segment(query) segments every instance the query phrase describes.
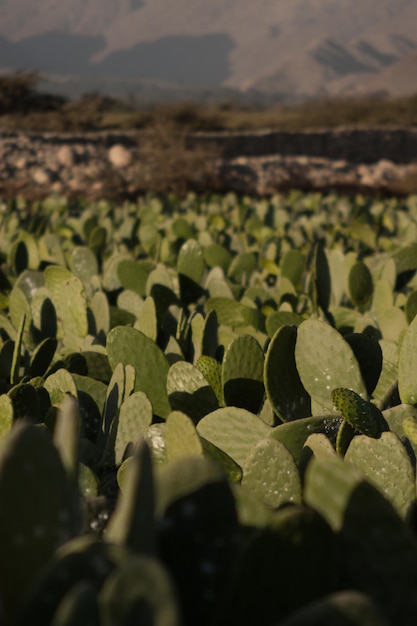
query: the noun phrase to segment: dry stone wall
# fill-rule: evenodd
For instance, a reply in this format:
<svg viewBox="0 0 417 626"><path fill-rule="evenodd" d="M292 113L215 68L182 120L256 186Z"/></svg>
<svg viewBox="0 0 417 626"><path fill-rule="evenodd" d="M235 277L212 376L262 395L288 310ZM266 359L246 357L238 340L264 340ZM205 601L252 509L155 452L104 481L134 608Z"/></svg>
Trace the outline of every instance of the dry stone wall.
<svg viewBox="0 0 417 626"><path fill-rule="evenodd" d="M333 130L326 129L301 132L277 131L242 132L232 133L227 132L215 133L195 133L189 140L191 145L204 145L217 147L225 158L234 158L240 156L248 156L252 157L278 154L282 156L301 156L320 157L330 159L343 160L353 163L374 163L382 159L386 159L399 164L417 162L417 128L395 128L373 129L338 128Z"/></svg>
<svg viewBox="0 0 417 626"><path fill-rule="evenodd" d="M268 194L292 188L320 190L337 189L348 191L376 191L399 192L403 181L414 181L417 192L417 129L354 130L350 129L339 129L299 133L290 133L265 131L254 133L197 133L188 137L190 147L217 147L217 157L213 164L218 191L232 190L241 193ZM143 191L138 182L143 159L140 149L142 138L140 134L132 132L108 132L75 134L53 133L29 133L0 131L0 198L20 194L36 198L52 192L95 199L111 195L115 190L130 197Z"/></svg>

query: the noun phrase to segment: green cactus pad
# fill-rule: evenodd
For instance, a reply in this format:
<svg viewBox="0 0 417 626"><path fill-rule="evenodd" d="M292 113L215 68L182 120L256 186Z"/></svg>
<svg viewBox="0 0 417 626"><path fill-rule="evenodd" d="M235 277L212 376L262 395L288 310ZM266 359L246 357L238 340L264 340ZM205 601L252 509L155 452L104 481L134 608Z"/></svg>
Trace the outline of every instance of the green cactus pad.
<svg viewBox="0 0 417 626"><path fill-rule="evenodd" d="M30 361L29 372L32 377L45 375L51 363L57 348L57 340L54 338L46 338L39 344L33 353Z"/></svg>
<svg viewBox="0 0 417 626"><path fill-rule="evenodd" d="M120 407L125 398L126 386L129 386L126 380L126 369L121 362L114 369L112 376L107 389L105 404L102 416L101 427L97 439L97 446L100 453L103 453L102 464L107 465L114 465L115 461L115 440L117 433L117 427L116 425L111 433L111 426L117 422ZM126 398L130 395L131 389L129 388Z"/></svg>
<svg viewBox="0 0 417 626"><path fill-rule="evenodd" d="M388 427L380 410L372 403L364 399L352 390L344 388L332 389L331 396L336 409L349 424L358 432L373 438L379 438L384 430L388 430Z"/></svg>
<svg viewBox="0 0 417 626"><path fill-rule="evenodd" d="M92 287L91 282L94 276L99 275L99 269L97 259L94 253L89 248L78 246L72 250L70 261L70 267L73 274L79 278L87 290Z"/></svg>
<svg viewBox="0 0 417 626"><path fill-rule="evenodd" d="M102 333L106 336L110 329L110 310L108 300L106 294L101 291L97 291L94 295L89 304L94 320L94 333L96 337Z"/></svg>
<svg viewBox="0 0 417 626"><path fill-rule="evenodd" d="M383 403L386 398L386 395L392 393L392 388L396 385L398 376L398 346L394 341L380 340L379 343L382 350L383 360L381 373L376 387L373 393L374 398Z"/></svg>
<svg viewBox="0 0 417 626"><path fill-rule="evenodd" d="M61 324L64 342L71 345L76 337L85 337L88 333L87 310L87 303L83 285L80 279L64 268L57 266L50 266L46 268L44 273L46 286L49 290Z"/></svg>
<svg viewBox="0 0 417 626"><path fill-rule="evenodd" d="M290 506L276 512L267 526L256 530L245 543L235 564L234 575L228 606L229 610L227 616L235 624L278 624L288 614L337 589L338 580L337 547L334 536L326 522L314 511L298 506ZM300 575L307 580L309 584L300 584Z"/></svg>
<svg viewBox="0 0 417 626"><path fill-rule="evenodd" d="M229 251L224 247L214 243L205 247L204 252L204 257L206 264L210 267L215 267L217 266L222 268L224 272L227 272L233 258Z"/></svg>
<svg viewBox="0 0 417 626"><path fill-rule="evenodd" d="M134 328L138 330L155 342L157 341L158 331L157 315L155 303L154 299L151 297L147 297L141 309L137 320L135 323Z"/></svg>
<svg viewBox="0 0 417 626"><path fill-rule="evenodd" d="M415 378L414 372L417 365L417 317L411 323L404 337L399 351L398 372L398 386L401 402L411 404L417 404L417 384Z"/></svg>
<svg viewBox="0 0 417 626"><path fill-rule="evenodd" d="M2 345L0 349L0 379L6 380L10 380L10 375L13 356L15 346L15 342L10 340L6 340Z"/></svg>
<svg viewBox="0 0 417 626"><path fill-rule="evenodd" d="M108 576L99 594L100 626L113 626L117 624L154 624L160 626L180 626L179 610L177 606L176 593L167 571L159 561L146 557L130 557Z"/></svg>
<svg viewBox="0 0 417 626"><path fill-rule="evenodd" d="M328 456L332 457L336 455L336 451L329 438L325 435L321 433L312 433L306 440L299 459L299 468L301 476L304 476L307 467L312 458L320 458L324 456Z"/></svg>
<svg viewBox="0 0 417 626"><path fill-rule="evenodd" d="M247 280L256 267L257 263L256 256L251 252L243 252L234 257L228 269L228 277L232 278L240 283L244 277Z"/></svg>
<svg viewBox="0 0 417 626"><path fill-rule="evenodd" d="M222 365L222 378L224 398L226 405L240 407L248 410L253 413L257 413L262 405L265 391L263 382L264 356L262 349L256 339L250 335L241 335L229 344L225 352Z"/></svg>
<svg viewBox="0 0 417 626"><path fill-rule="evenodd" d="M264 374L265 385L267 396L276 414L285 421L308 417L311 413L311 404L310 397L301 383L294 356L297 338L297 328L293 326L282 326L276 333L270 343L266 354Z"/></svg>
<svg viewBox="0 0 417 626"><path fill-rule="evenodd" d="M378 608L367 595L353 590L347 590L338 592L318 600L302 609L296 611L280 623L280 626L332 626L337 624L339 626L387 626L387 622L382 616Z"/></svg>
<svg viewBox="0 0 417 626"><path fill-rule="evenodd" d="M369 395L371 395L377 384L382 371L383 359L382 350L379 343L375 338L362 333L353 333L345 336L345 339L352 349L361 371L362 377L364 381Z"/></svg>
<svg viewBox="0 0 417 626"><path fill-rule="evenodd" d="M135 391L141 391L145 393L152 403L154 413L163 418L167 416L171 409L168 400L166 388L166 381L169 368L169 364L164 354L156 344L142 333L132 328L124 327L117 327L111 330L107 338L107 349L110 365L114 369L118 363L129 364L133 366L136 372Z"/></svg>
<svg viewBox="0 0 417 626"><path fill-rule="evenodd" d="M331 290L332 302L334 306L340 306L345 291L346 275L346 270L345 257L341 249L335 248L329 252L328 261L331 280Z"/></svg>
<svg viewBox="0 0 417 626"><path fill-rule="evenodd" d="M345 454L350 444L354 437L358 434L356 430L352 427L348 421L343 420L337 433L336 444L336 451L339 456L344 457Z"/></svg>
<svg viewBox="0 0 417 626"><path fill-rule="evenodd" d="M71 541L56 552L35 582L24 602L19 619L19 626L33 626L36 614L36 624L51 624L54 616L65 598L81 584L90 584L94 586L95 590L99 589L108 576L117 566L128 558L129 553L120 546L97 541L91 537L84 536Z"/></svg>
<svg viewBox="0 0 417 626"><path fill-rule="evenodd" d="M242 465L252 447L261 439L268 436L272 430L256 416L244 409L233 407L226 407L217 410L207 415L198 423L197 428L199 435L210 442L230 456L238 465Z"/></svg>
<svg viewBox="0 0 417 626"><path fill-rule="evenodd" d="M65 368L60 368L60 369L46 378L44 385L45 388L49 393L51 404L58 407L60 406L67 396L67 394L70 394L77 398L77 388L74 380L71 374Z"/></svg>
<svg viewBox="0 0 417 626"><path fill-rule="evenodd" d="M384 432L378 440L363 436L354 437L345 455L345 461L357 467L363 474L365 478L379 490L386 499L390 502L401 517L405 518L415 499L415 483L414 472L406 449L396 434L389 432Z"/></svg>
<svg viewBox="0 0 417 626"><path fill-rule="evenodd" d="M114 446L115 463L118 465L122 462L126 449L129 444L135 444L140 438L145 436L146 431L152 421L153 414L151 402L143 392L136 392L124 399L120 407L118 415L113 420L109 437Z"/></svg>
<svg viewBox="0 0 417 626"><path fill-rule="evenodd" d="M332 415L316 416L299 419L274 427L270 432L270 436L284 444L296 460L298 460L308 437L313 434L323 434L329 437L331 441L335 441L342 418Z"/></svg>
<svg viewBox="0 0 417 626"><path fill-rule="evenodd" d="M68 475L69 479L75 483L78 479L78 464L80 421L80 417L78 403L75 397L67 395L61 404L57 416L53 436L53 442L60 455L62 463Z"/></svg>
<svg viewBox="0 0 417 626"><path fill-rule="evenodd" d="M83 623L86 626L100 626L97 596L97 590L93 584L86 582L81 582L72 587L61 601L53 617L51 626L78 626Z"/></svg>
<svg viewBox="0 0 417 626"><path fill-rule="evenodd" d="M91 469L86 465L80 462L78 470L78 484L80 495L85 498L93 498L97 496L99 487L99 482L97 478Z"/></svg>
<svg viewBox="0 0 417 626"><path fill-rule="evenodd" d="M110 366L107 354L95 350L93 351L88 350L81 353L87 363L87 375L91 378L104 383L108 384L112 375L112 370Z"/></svg>
<svg viewBox="0 0 417 626"><path fill-rule="evenodd" d="M396 251L392 256L396 266L397 276L404 272L417 269L417 245L413 243L413 244L401 248Z"/></svg>
<svg viewBox="0 0 417 626"><path fill-rule="evenodd" d="M291 249L286 252L283 257L280 264L281 276L286 277L297 289L300 285L302 276L305 269L305 257L299 250Z"/></svg>
<svg viewBox="0 0 417 626"><path fill-rule="evenodd" d="M229 298L217 297L208 299L206 303L206 307L208 311L215 311L217 315L218 323L227 326L234 328L249 326L253 326L255 329L263 331L265 327L265 320L264 316L259 310L247 306Z"/></svg>
<svg viewBox="0 0 417 626"><path fill-rule="evenodd" d="M103 276L102 280L103 284L103 288L107 291L114 291L122 287L118 272L120 264L125 261L131 261L132 259L131 255L127 253L115 253L107 259L103 267Z"/></svg>
<svg viewBox="0 0 417 626"><path fill-rule="evenodd" d="M165 464L158 473L158 497L159 503L157 508L159 551L160 557L169 569L176 583L185 623L207 626L211 623L220 623L220 608L224 602L228 600L228 584L231 574L231 567L235 557L238 527L234 497L221 469L204 459L196 457L188 457Z"/></svg>
<svg viewBox="0 0 417 626"><path fill-rule="evenodd" d="M349 291L352 302L361 312L368 310L372 302L372 297L374 289L373 281L371 273L366 264L361 261L358 261L351 267L348 279Z"/></svg>
<svg viewBox="0 0 417 626"><path fill-rule="evenodd" d="M232 458L219 448L200 436L200 441L203 448L205 458L214 461L222 468L224 473L231 482L240 483L242 476L242 469Z"/></svg>
<svg viewBox="0 0 417 626"><path fill-rule="evenodd" d="M123 494L119 495L115 510L108 524L106 534L106 541L124 546L140 554L154 554L155 550L154 505L154 489L151 456L147 445L143 439L136 449L129 468L124 485Z"/></svg>
<svg viewBox="0 0 417 626"><path fill-rule="evenodd" d="M212 388L216 396L218 402L220 406L224 406L224 401L222 379L222 368L220 363L215 358L205 355L203 355L198 358L196 365L197 369L201 372Z"/></svg>
<svg viewBox="0 0 417 626"><path fill-rule="evenodd" d="M331 390L337 387L346 387L352 389L365 398L367 397L367 390L361 374L359 365L350 347L340 334L328 324L319 320L310 319L302 323L298 328L297 341L295 349L295 359L298 371L302 384L311 397L332 413Z"/></svg>
<svg viewBox="0 0 417 626"><path fill-rule="evenodd" d="M408 324L411 324L417 313L417 290L410 293L407 299L405 307L405 311Z"/></svg>
<svg viewBox="0 0 417 626"><path fill-rule="evenodd" d="M184 412L196 423L204 416L218 408L218 402L214 391L198 368L185 361L179 361L171 366L167 378L167 392L172 409Z"/></svg>
<svg viewBox="0 0 417 626"><path fill-rule="evenodd" d="M214 310L209 312L206 316L204 324L202 340L201 345L201 354L209 356L214 357L216 356L216 352L219 344L218 337L218 321L216 312Z"/></svg>
<svg viewBox="0 0 417 626"><path fill-rule="evenodd" d="M341 551L341 564L353 585L369 595L389 622L410 626L414 625L417 608L417 598L414 592L417 578L417 543L412 533L404 524L388 501L372 486L362 479L362 474L352 466L336 458L332 459L314 459L307 469L304 495L306 503L323 515L340 539Z"/></svg>
<svg viewBox="0 0 417 626"><path fill-rule="evenodd" d="M14 414L13 401L9 396L5 394L0 394L0 443L7 437L10 432L13 422Z"/></svg>
<svg viewBox="0 0 417 626"><path fill-rule="evenodd" d="M199 286L203 276L205 268L204 255L203 250L196 240L190 239L182 245L178 255L177 270L178 274L186 277Z"/></svg>
<svg viewBox="0 0 417 626"><path fill-rule="evenodd" d="M165 437L167 461L190 456L195 456L199 457L203 456L203 446L192 421L186 414L179 411L173 411L168 416L166 420Z"/></svg>
<svg viewBox="0 0 417 626"><path fill-rule="evenodd" d="M24 328L23 332L24 334L22 338L25 344L30 343L30 327L32 319L30 304L26 296L20 288L16 285L15 285L9 296L9 316L14 328L18 330L24 318Z"/></svg>
<svg viewBox="0 0 417 626"><path fill-rule="evenodd" d="M136 261L132 259L125 259L120 261L117 267L117 274L122 287L126 290L132 290L140 296L145 298L146 292L146 287L149 275L152 269L152 264L148 261Z"/></svg>
<svg viewBox="0 0 417 626"><path fill-rule="evenodd" d="M270 314L266 319L266 327L269 337L271 338L275 335L276 331L280 329L283 325L294 326L299 326L305 319L304 317L296 313L288 311L277 311Z"/></svg>
<svg viewBox="0 0 417 626"><path fill-rule="evenodd" d="M12 359L12 363L10 373L10 380L11 384L17 384L20 379L20 367L22 359L22 350L23 338L25 323L25 315L23 315L18 328Z"/></svg>
<svg viewBox="0 0 417 626"><path fill-rule="evenodd" d="M314 250L314 254L312 270L312 276L314 289L314 293L313 297L318 306L322 308L326 312L328 309L330 304L331 290L331 275L328 260L322 244L317 244Z"/></svg>
<svg viewBox="0 0 417 626"><path fill-rule="evenodd" d="M38 290L34 295L31 302L31 309L33 317L33 323L40 340L41 339L56 337L58 325L57 317L57 313L48 290L43 287Z"/></svg>
<svg viewBox="0 0 417 626"><path fill-rule="evenodd" d="M15 420L21 418L28 419L34 422L38 422L40 417L45 417L43 416L39 416L39 408L37 391L30 383L21 383L14 386L9 390L8 395L12 399Z"/></svg>
<svg viewBox="0 0 417 626"><path fill-rule="evenodd" d="M404 433L409 440L413 446L417 446L417 417L410 415L405 417L402 422L402 426Z"/></svg>
<svg viewBox="0 0 417 626"><path fill-rule="evenodd" d="M407 320L404 311L396 306L392 306L392 307L385 309L378 314L378 326L384 339L388 341L394 341L398 343L403 335L407 330Z"/></svg>
<svg viewBox="0 0 417 626"><path fill-rule="evenodd" d="M90 248L98 258L106 244L107 236L107 231L104 227L98 226L93 228L90 233L88 237L88 244L89 248Z"/></svg>
<svg viewBox="0 0 417 626"><path fill-rule="evenodd" d="M272 438L264 438L257 443L249 453L243 465L243 474L242 485L255 493L264 504L276 508L285 503L301 503L301 485L298 470L292 455L282 443Z"/></svg>
<svg viewBox="0 0 417 626"><path fill-rule="evenodd" d="M81 376L74 373L73 378L77 388L77 393L80 410L81 421L80 430L81 436L90 440L96 442L98 433L101 426L103 409L105 404L107 388L103 383L86 376Z"/></svg>
<svg viewBox="0 0 417 626"><path fill-rule="evenodd" d="M232 486L239 522L242 527L253 528L263 528L269 524L274 514L274 510L267 506L260 501L253 492L246 489L239 484L233 484Z"/></svg>
<svg viewBox="0 0 417 626"><path fill-rule="evenodd" d="M0 543L0 584L7 618L11 623L13 614L20 607L22 596L26 593L36 576L51 557L55 550L78 531L78 514L74 507L74 502L60 458L48 435L41 429L20 421L14 427L0 450L0 499L2 503L0 514L0 533L9 539Z"/></svg>

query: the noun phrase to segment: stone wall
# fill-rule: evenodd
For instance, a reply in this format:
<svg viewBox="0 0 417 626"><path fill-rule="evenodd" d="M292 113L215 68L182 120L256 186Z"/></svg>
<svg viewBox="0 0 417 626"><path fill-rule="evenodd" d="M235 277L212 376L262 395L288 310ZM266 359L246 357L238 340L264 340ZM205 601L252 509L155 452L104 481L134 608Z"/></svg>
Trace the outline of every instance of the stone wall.
<svg viewBox="0 0 417 626"><path fill-rule="evenodd" d="M332 130L326 129L301 132L274 131L223 133L196 133L188 138L191 145L204 145L217 147L223 157L230 159L240 156L263 156L277 154L284 156L300 156L321 157L329 159L342 160L352 163L374 163L382 159L390 160L395 163L405 163L417 162L417 128L356 129L348 128L340 128Z"/></svg>
<svg viewBox="0 0 417 626"><path fill-rule="evenodd" d="M218 145L217 158L209 159L212 167L210 189L262 195L295 188L309 190L334 190L370 193L379 192L401 194L417 192L417 129L358 130L340 129L299 133L290 133L265 131L254 133L198 133L187 137L190 145L211 147ZM141 152L142 135L136 132L68 133L28 133L0 130L0 200L20 194L32 198L41 197L51 192L94 199L115 195L134 198L143 190L155 190L154 180L146 175L146 153Z"/></svg>

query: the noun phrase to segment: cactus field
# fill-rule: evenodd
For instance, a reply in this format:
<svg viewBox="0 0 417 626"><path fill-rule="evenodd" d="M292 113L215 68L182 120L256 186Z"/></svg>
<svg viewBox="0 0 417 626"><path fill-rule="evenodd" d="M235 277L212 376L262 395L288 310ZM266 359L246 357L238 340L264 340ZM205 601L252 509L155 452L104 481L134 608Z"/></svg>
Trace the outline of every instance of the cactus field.
<svg viewBox="0 0 417 626"><path fill-rule="evenodd" d="M386 198L293 192L266 198L239 197L234 194L178 197L147 195L126 203L73 201L53 195L33 205L18 199L0 206L0 624L12 626L415 626L417 613L417 520L416 487L417 413L417 196Z"/></svg>

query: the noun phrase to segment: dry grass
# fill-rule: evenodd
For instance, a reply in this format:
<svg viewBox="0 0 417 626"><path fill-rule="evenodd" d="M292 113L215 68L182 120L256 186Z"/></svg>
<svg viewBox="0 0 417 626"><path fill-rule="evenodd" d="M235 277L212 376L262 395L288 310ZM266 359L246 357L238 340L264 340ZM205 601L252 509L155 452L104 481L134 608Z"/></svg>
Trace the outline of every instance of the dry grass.
<svg viewBox="0 0 417 626"><path fill-rule="evenodd" d="M251 107L232 101L209 103L186 102L151 106L138 103L134 99L124 100L107 97L97 93L88 94L77 100L69 101L61 97L40 93L35 88L41 76L33 72L19 72L11 75L0 76L0 127L24 130L49 131L75 131L118 129L151 129L168 121L189 131L252 130L267 128L297 131L306 129L341 126L417 126L417 95L401 98L344 98L310 101L299 104Z"/></svg>
<svg viewBox="0 0 417 626"><path fill-rule="evenodd" d="M147 127L146 133L142 133L139 147L140 155L136 182L142 190L152 189L157 193L174 193L179 196L184 196L189 190L202 191L208 189L216 190L218 184L216 170L216 161L218 154L216 148L191 148L187 146L187 135L190 127L176 122L169 118L160 117Z"/></svg>

